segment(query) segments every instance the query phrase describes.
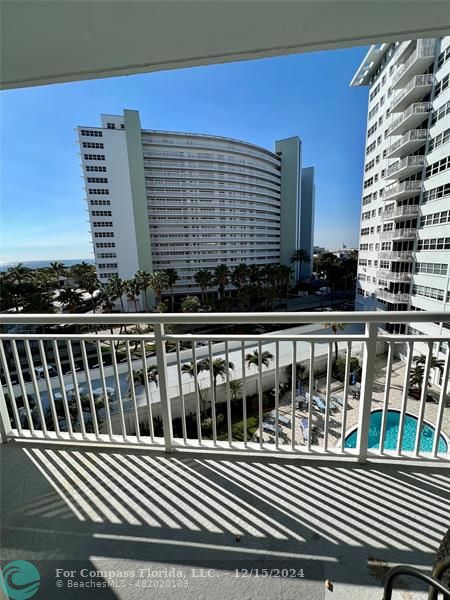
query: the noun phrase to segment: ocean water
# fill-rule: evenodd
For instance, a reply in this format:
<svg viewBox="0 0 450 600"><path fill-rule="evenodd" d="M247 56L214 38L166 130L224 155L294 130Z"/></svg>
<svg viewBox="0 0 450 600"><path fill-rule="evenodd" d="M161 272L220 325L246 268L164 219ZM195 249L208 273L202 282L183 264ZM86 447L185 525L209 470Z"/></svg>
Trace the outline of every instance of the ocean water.
<svg viewBox="0 0 450 600"><path fill-rule="evenodd" d="M48 267L53 260L49 260L47 261L23 261L23 265L28 268L35 269ZM94 264L94 259L90 258L79 258L81 259L60 260L65 266L69 267L79 263L84 262L83 261L90 264ZM17 265L20 261L16 261L18 262L2 263L0 265L0 272L5 271L9 268Z"/></svg>

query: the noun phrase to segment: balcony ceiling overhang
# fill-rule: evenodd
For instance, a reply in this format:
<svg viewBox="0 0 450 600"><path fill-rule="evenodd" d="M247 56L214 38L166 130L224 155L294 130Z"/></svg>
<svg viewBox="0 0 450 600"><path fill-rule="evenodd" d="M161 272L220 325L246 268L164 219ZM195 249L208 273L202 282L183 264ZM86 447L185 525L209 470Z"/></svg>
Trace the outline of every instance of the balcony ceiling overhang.
<svg viewBox="0 0 450 600"><path fill-rule="evenodd" d="M92 2L67 0L3 0L1 6L1 88L6 89L133 74L295 53L444 35L450 27L450 13L447 0L412 1L408 0L364 0L357 2L353 0L219 0L208 2L204 0L105 0Z"/></svg>

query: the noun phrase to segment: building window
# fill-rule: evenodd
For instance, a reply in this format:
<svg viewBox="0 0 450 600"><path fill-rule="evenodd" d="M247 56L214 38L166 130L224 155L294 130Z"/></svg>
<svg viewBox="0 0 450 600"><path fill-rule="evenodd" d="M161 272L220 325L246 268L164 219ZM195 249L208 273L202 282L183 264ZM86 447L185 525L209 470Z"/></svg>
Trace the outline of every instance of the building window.
<svg viewBox="0 0 450 600"><path fill-rule="evenodd" d="M433 125L438 121L443 118L448 114L450 113L450 101L448 101L438 109L432 113L431 124Z"/></svg>
<svg viewBox="0 0 450 600"><path fill-rule="evenodd" d="M84 154L84 159L87 160L105 160L105 155L89 154Z"/></svg>
<svg viewBox="0 0 450 600"><path fill-rule="evenodd" d="M444 211L427 215L421 217L420 222L420 227L426 227L432 225L446 224L450 222L450 210Z"/></svg>
<svg viewBox="0 0 450 600"><path fill-rule="evenodd" d="M441 301L443 301L445 296L447 297L447 302L450 296L450 291L446 295L442 289L441 289L418 285L413 285L413 293L414 295L426 297Z"/></svg>
<svg viewBox="0 0 450 600"><path fill-rule="evenodd" d="M434 98L437 98L444 90L448 88L449 84L449 76L450 74L447 74L441 81L436 84L435 89L435 94Z"/></svg>
<svg viewBox="0 0 450 600"><path fill-rule="evenodd" d="M450 250L450 238L429 238L431 239L418 240L418 251L437 250Z"/></svg>
<svg viewBox="0 0 450 600"><path fill-rule="evenodd" d="M82 144L83 148L90 148L103 149L104 147L103 143L98 142L83 142Z"/></svg>
<svg viewBox="0 0 450 600"><path fill-rule="evenodd" d="M92 223L94 227L112 227L113 225L114 224L110 221L102 222L104 221L100 221L98 222L94 222Z"/></svg>
<svg viewBox="0 0 450 600"><path fill-rule="evenodd" d="M109 210L94 210L91 212L92 216L112 216L112 212Z"/></svg>
<svg viewBox="0 0 450 600"><path fill-rule="evenodd" d="M82 136L103 137L102 136L102 131L88 130L81 129L80 132Z"/></svg>
<svg viewBox="0 0 450 600"><path fill-rule="evenodd" d="M106 166L88 165L85 167L87 172L105 172L107 171Z"/></svg>
<svg viewBox="0 0 450 600"><path fill-rule="evenodd" d="M107 128L110 129L115 129L115 125L114 123L108 122L107 124Z"/></svg>
<svg viewBox="0 0 450 600"><path fill-rule="evenodd" d="M436 174L446 170L450 168L450 156L448 156L434 163L433 163L426 168L426 176L429 177Z"/></svg>
<svg viewBox="0 0 450 600"><path fill-rule="evenodd" d="M89 194L96 195L109 195L109 189L101 188L89 188L88 191Z"/></svg>
<svg viewBox="0 0 450 600"><path fill-rule="evenodd" d="M450 127L430 140L428 151L430 152L437 148L438 147L446 143L450 140Z"/></svg>
<svg viewBox="0 0 450 600"><path fill-rule="evenodd" d="M445 184L424 192L422 200L422 203L427 203L427 202L443 198L450 196L450 182L449 184Z"/></svg>
<svg viewBox="0 0 450 600"><path fill-rule="evenodd" d="M415 264L415 269L416 273L422 273L438 275L444 276L447 275L448 268L448 264L430 263L424 263L420 262Z"/></svg>

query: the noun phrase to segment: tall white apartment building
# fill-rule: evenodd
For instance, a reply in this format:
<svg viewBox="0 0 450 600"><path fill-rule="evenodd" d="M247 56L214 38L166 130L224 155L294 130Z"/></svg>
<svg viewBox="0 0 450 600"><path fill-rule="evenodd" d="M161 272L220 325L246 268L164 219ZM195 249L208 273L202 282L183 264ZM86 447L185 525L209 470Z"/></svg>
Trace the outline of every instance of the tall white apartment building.
<svg viewBox="0 0 450 600"><path fill-rule="evenodd" d="M232 268L240 263L264 265L278 263L289 264L292 251L303 248L312 259L302 266L302 276L310 275L313 252L314 191L314 168L302 168L301 142L298 137L277 141L273 152L246 142L209 135L141 129L138 111L125 110L122 116L101 115L101 127L77 127L97 271L100 281L106 283L113 274L129 279L138 270L156 271L173 268L178 272L179 280L174 288L175 293L199 292L194 279L195 272L203 268L213 268L222 263Z"/></svg>
<svg viewBox="0 0 450 600"><path fill-rule="evenodd" d="M372 46L351 82L351 86L369 86L369 97L362 205L356 306L358 310L427 310L450 311L450 36L440 39L424 39ZM415 323L414 328L425 333L435 333L447 324L424 325Z"/></svg>

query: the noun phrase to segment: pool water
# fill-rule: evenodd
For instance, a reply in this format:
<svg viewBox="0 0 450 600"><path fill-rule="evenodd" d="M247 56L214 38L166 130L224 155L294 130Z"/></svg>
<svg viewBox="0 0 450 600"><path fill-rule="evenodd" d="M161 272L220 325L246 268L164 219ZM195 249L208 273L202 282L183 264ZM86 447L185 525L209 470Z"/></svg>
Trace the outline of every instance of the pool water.
<svg viewBox="0 0 450 600"><path fill-rule="evenodd" d="M384 449L389 450L395 450L397 446L400 416L400 411L390 410L387 413ZM405 417L402 444L402 451L414 451L415 440L418 422L417 418L406 413ZM381 409L371 412L368 448L379 448L380 444L382 413ZM420 440L420 451L425 452L431 452L432 450L435 432L434 428L426 424L423 424ZM355 448L357 440L357 429L346 437L344 448ZM444 453L448 451L447 443L441 434L438 446L438 451Z"/></svg>

